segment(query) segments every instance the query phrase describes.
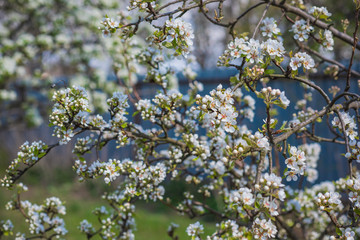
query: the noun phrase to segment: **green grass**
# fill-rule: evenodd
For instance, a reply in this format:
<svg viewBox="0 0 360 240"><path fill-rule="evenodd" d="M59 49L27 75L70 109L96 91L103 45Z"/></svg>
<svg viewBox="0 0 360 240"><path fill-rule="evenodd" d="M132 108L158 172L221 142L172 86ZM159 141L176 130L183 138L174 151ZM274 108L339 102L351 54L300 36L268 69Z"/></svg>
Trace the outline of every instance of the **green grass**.
<svg viewBox="0 0 360 240"><path fill-rule="evenodd" d="M91 213L93 209L102 205L106 206L105 201L101 200L100 190L87 191L84 184L74 183L67 183L56 186L44 187L40 186L33 188L29 185L29 192L24 193L23 199L26 199L34 203L40 204L46 198L50 196L56 196L63 200L67 209L67 214L64 218L68 232L64 239L77 240L86 239L85 235L81 234L77 228L82 219L86 219L98 228L96 217ZM167 235L167 229L171 222L178 224L179 226L175 233L179 236L179 239L189 239L185 231L189 224L199 221L204 225L205 234L212 234L215 230L215 223L209 222L200 219L189 219L185 216L180 216L172 210L163 208L153 204L143 202L136 206L136 213L135 217L137 226L137 230L135 233L136 239L157 240L170 239ZM12 193L0 188L0 220L10 219L14 223L15 227L14 232L22 232L26 233L27 225L24 219L18 211L6 211L4 206L6 202L10 200ZM13 239L15 236L11 236L3 239Z"/></svg>
<svg viewBox="0 0 360 240"><path fill-rule="evenodd" d="M139 209L135 218L138 225L138 230L136 234L137 239L171 239L167 235L167 229L171 222L178 224L179 226L175 233L179 236L179 239L189 239L185 231L188 225L197 221L198 220L192 220L184 216L180 216L176 214L170 213L152 213L143 209ZM199 221L204 224L204 235L208 235L212 234L215 230L215 223L211 223L203 221Z"/></svg>

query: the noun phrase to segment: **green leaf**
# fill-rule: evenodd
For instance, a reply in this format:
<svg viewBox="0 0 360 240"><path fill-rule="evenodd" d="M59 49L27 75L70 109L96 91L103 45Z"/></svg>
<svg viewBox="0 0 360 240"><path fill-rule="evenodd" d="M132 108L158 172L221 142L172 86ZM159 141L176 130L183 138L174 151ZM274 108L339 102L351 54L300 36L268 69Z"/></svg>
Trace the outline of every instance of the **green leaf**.
<svg viewBox="0 0 360 240"><path fill-rule="evenodd" d="M162 45L167 48L173 48L173 44L169 42L163 42Z"/></svg>
<svg viewBox="0 0 360 240"><path fill-rule="evenodd" d="M285 127L287 123L287 121L284 121L280 128L280 130L283 130Z"/></svg>
<svg viewBox="0 0 360 240"><path fill-rule="evenodd" d="M263 93L258 91L255 91L256 96L261 99L265 99L265 97Z"/></svg>
<svg viewBox="0 0 360 240"><path fill-rule="evenodd" d="M244 205L243 207L246 209L250 210L254 210L254 207L253 207L249 205Z"/></svg>
<svg viewBox="0 0 360 240"><path fill-rule="evenodd" d="M336 228L336 233L340 236L342 236L342 233L340 229L338 228Z"/></svg>
<svg viewBox="0 0 360 240"><path fill-rule="evenodd" d="M276 100L272 102L274 103L274 104L284 109L285 109L288 107L286 106L279 100Z"/></svg>
<svg viewBox="0 0 360 240"><path fill-rule="evenodd" d="M177 55L181 55L182 53L181 49L179 47L176 51Z"/></svg>
<svg viewBox="0 0 360 240"><path fill-rule="evenodd" d="M275 218L273 216L272 217L268 211L264 211L265 215L273 221L275 221Z"/></svg>
<svg viewBox="0 0 360 240"><path fill-rule="evenodd" d="M269 75L275 73L275 70L273 69L267 69L264 73L264 75Z"/></svg>
<svg viewBox="0 0 360 240"><path fill-rule="evenodd" d="M236 84L238 82L238 78L236 76L232 76L231 78L230 76L230 82L234 84Z"/></svg>
<svg viewBox="0 0 360 240"><path fill-rule="evenodd" d="M133 117L137 115L139 112L140 111L137 111L132 114Z"/></svg>
<svg viewBox="0 0 360 240"><path fill-rule="evenodd" d="M248 145L253 146L254 144L254 143L251 139L247 138L249 137L245 135L244 134L242 138L246 141Z"/></svg>
<svg viewBox="0 0 360 240"><path fill-rule="evenodd" d="M278 121L276 118L275 121L269 126L273 129L275 129L276 125L277 125Z"/></svg>
<svg viewBox="0 0 360 240"><path fill-rule="evenodd" d="M358 208L354 208L354 212L358 215L360 216L360 210Z"/></svg>
<svg viewBox="0 0 360 240"><path fill-rule="evenodd" d="M250 92L250 90L248 86L246 85L244 85L245 90L249 92Z"/></svg>

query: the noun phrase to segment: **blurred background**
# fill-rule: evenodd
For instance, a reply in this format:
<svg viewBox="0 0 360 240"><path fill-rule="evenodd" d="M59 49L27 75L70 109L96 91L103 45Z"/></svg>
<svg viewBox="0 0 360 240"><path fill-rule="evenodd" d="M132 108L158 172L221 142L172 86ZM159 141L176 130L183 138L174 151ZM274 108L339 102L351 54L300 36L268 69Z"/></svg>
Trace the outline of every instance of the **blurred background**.
<svg viewBox="0 0 360 240"><path fill-rule="evenodd" d="M147 68L135 59L146 47L146 38L154 29L147 23L143 23L138 35L126 42L122 41L116 35L111 38L103 38L99 28L101 19L106 15L115 19L119 17L137 19L137 13L127 11L126 6L130 3L117 0L20 0L12 1L0 0L0 141L0 176L3 176L10 161L16 157L18 147L26 141L42 141L51 144L57 141L52 135L52 128L48 127L48 116L51 109L51 94L59 88L75 85L83 86L89 91L95 112L105 115L107 110L106 99L115 91L123 91L125 86L134 86L142 98L151 98L156 92L157 87L148 80ZM72 153L72 142L54 150L25 176L22 180L31 189L24 197L36 203L49 196L55 195L66 201L69 214L65 220L70 233L68 239L80 239L79 235L75 235L77 225L84 218L93 219L90 210L105 203L100 200L101 194L110 188L101 181L78 183L72 168L75 158ZM238 74L235 70L216 67L217 59L223 52L231 38L226 29L212 24L196 10L183 15L184 20L192 24L195 37L192 55L185 59L180 57L165 66L170 70L166 76L172 87L177 88L183 93L187 92L189 79L193 78L205 85L202 94L206 94L220 83L224 86L230 86L229 78ZM138 239L159 239L160 232L164 236L170 221L181 225L178 233L181 239L185 238L185 228L193 221L174 213L158 204L143 203L138 204L139 211L136 218L138 225ZM298 83L284 80L269 82L272 87L284 90L291 103L288 109L278 111L279 122L291 120L294 112L298 111L299 105L297 101L306 97L306 107L320 109L324 103L321 97L317 93L302 87ZM317 182L325 180L333 180L346 175L345 160L341 155L345 150L343 146L332 143L321 144L322 149L318 165L319 175ZM348 18L349 25L346 31L350 35L354 26L353 5L352 1L321 0L317 1L304 1L305 5L326 6L332 14L332 24L341 30L344 22ZM344 89L344 77L334 78L331 73L325 75L328 65L322 64L317 72L311 72L309 77L327 92L334 85ZM234 19L259 1L243 0L224 1L224 23ZM240 33L253 32L262 14L265 6L260 6L242 19L236 26L236 31ZM329 58L345 63L351 54L351 47L335 39L334 52L327 52L319 46L318 51ZM277 9L270 9L267 16L276 18L283 33L286 50L296 49L296 45L291 43L290 25ZM110 144L101 152L100 159L132 157L134 153L131 147L117 149L114 144ZM5 211L4 204L11 199L12 194L1 189L0 200L0 217L5 220L7 217L16 218L20 232L26 226L24 220L18 216ZM265 118L262 101L257 101L254 121L242 122L255 132L262 125ZM166 187L167 196L180 200L185 189L190 190L184 183L168 183ZM215 230L214 219L204 218L205 232L210 233ZM332 137L326 125L316 126L316 132L325 137ZM213 12L218 6L210 4L208 8L210 16L214 16ZM222 206L219 200L213 199L212 206L217 207ZM304 143L294 137L290 141L296 145ZM150 127L149 123L143 123L138 119L132 119L145 127ZM360 66L356 60L354 69L360 72ZM95 155L88 155L86 159L95 160ZM153 24L160 25L165 20L159 20ZM160 4L170 1L159 1Z"/></svg>

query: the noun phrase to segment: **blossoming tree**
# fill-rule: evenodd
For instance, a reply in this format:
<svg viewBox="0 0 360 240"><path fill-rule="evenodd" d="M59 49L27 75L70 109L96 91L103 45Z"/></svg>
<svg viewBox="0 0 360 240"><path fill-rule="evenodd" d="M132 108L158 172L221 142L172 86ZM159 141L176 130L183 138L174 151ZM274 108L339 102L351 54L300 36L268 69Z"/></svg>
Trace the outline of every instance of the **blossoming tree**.
<svg viewBox="0 0 360 240"><path fill-rule="evenodd" d="M218 219L217 230L212 235L203 236L204 227L195 220L187 229L187 234L194 239L356 239L360 232L360 175L355 164L360 158L360 144L358 140L359 106L358 83L353 80L360 74L352 68L360 47L358 35L360 0L353 1L354 20L352 34L348 34L348 22L343 21L342 28L337 29L326 7L304 5L301 0L295 1L263 0L248 8L233 19L227 20L222 8L229 2L221 0L175 1L131 0L128 9L137 19L123 14L105 16L99 27L104 37L120 39L118 47L138 49L137 54L116 69L126 68L130 75L135 71L128 66L131 61L146 67L146 79L159 87L158 93L150 99L143 99L132 87L131 82L106 100L108 116L94 114L93 104L86 89L78 86L57 89L52 96L53 106L49 119L58 143L50 144L41 141L23 144L1 180L1 186L17 192L17 197L5 206L10 211L20 211L29 224L29 235L14 233L12 221L3 219L0 223L0 236L12 234L18 239L39 239L66 238L67 231L61 215L66 214L65 206L58 197L46 198L41 206L22 199L20 194L28 188L20 181L22 176L55 148L76 139L73 150L77 158L73 167L81 182L100 178L107 184L117 184L117 190L102 196L110 204L94 210L99 220L96 224L83 219L78 228L90 240L98 235L104 239L135 239L134 203L138 200L159 201L173 209L192 218L210 214ZM184 71L189 80L188 92L180 93L171 83L173 71L167 63L175 58L184 58L188 63L195 35L190 21L185 21L186 14L196 11L211 23L226 29L231 39L217 62L219 66L235 68L239 73L230 79L230 88L219 86L208 93L201 93L202 85L195 80L191 70ZM270 82L283 78L312 89L323 98L325 106L314 110L301 101L296 105L301 106L292 119L281 124L272 111L277 108L288 109L290 103L284 91L270 87ZM324 182L308 188L301 188L301 181L315 182L318 177L317 166L320 150L320 142L343 145L344 165L349 175L334 182ZM86 154L93 151L99 153L109 142L116 142L119 149L130 144L136 149L134 159L88 159ZM166 197L164 182L182 180L196 189L197 194L184 192L183 202L177 203ZM245 92L252 92L263 103L267 118L256 132L249 130L243 119L253 120L255 100ZM342 77L345 84L344 90L334 85L330 90L320 88L311 78L315 70L322 71L334 78ZM262 14L251 34L240 33L235 30L242 18L257 8ZM345 64L329 57L319 51L333 51L335 41L347 45L351 53ZM132 121L127 109L132 105L136 110L135 114L153 126L146 129ZM315 130L318 124L325 124L327 118L333 138L326 138ZM224 204L217 209L210 207L206 200L216 195ZM301 146L291 146L287 141L294 134L305 140ZM139 48L133 42L137 35L147 34L145 45ZM176 224L170 224L168 232L169 238L176 239ZM289 23L291 27L281 29L280 21ZM300 188L292 189L290 182L299 182ZM276 13L276 18L268 16L270 10Z"/></svg>
<svg viewBox="0 0 360 240"><path fill-rule="evenodd" d="M93 107L101 112L106 110L101 102L106 100L107 94L112 94L113 90L117 88L116 84L107 81L107 69L96 68L95 58L106 60L108 49L112 48L112 44L105 45L102 41L101 35L97 34L98 20L106 13L114 13L120 6L119 1L59 1L55 0L47 1L33 0L35 1L2 1L0 9L0 40L1 44L0 51L0 128L4 129L14 126L24 125L28 127L38 126L45 121L44 117L47 113L49 103L48 99L51 94L51 89L72 84L86 86L90 96L93 100Z"/></svg>

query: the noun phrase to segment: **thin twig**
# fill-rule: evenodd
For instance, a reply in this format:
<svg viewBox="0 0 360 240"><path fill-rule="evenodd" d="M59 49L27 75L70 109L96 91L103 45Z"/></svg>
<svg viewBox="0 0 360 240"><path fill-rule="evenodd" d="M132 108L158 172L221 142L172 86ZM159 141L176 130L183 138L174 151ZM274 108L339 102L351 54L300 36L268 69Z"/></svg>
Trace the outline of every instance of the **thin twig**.
<svg viewBox="0 0 360 240"><path fill-rule="evenodd" d="M346 86L344 90L346 93L350 88L350 78L352 73L351 70L353 64L354 56L356 48L358 41L357 33L359 25L359 15L360 9L359 7L356 11L355 18L356 23L355 28L353 35L353 39L352 54L351 56L349 65L347 73Z"/></svg>
<svg viewBox="0 0 360 240"><path fill-rule="evenodd" d="M269 2L266 6L266 7L263 13L261 18L258 23L253 33L252 38L255 38L257 32L259 27L260 27L260 25L262 22L269 8L271 2Z"/></svg>

